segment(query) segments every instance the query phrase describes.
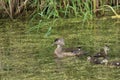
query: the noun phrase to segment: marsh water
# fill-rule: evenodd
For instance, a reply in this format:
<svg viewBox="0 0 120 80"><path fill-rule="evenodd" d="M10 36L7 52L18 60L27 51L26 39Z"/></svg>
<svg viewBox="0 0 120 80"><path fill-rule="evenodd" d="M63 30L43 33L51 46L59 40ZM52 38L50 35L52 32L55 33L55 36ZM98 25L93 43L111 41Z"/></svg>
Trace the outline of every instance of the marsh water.
<svg viewBox="0 0 120 80"><path fill-rule="evenodd" d="M82 58L76 58L75 60L71 59L66 59L63 64L64 64L63 68L60 72L56 72L56 65L54 61L54 57L53 54L55 47L56 46L51 46L55 38L61 37L65 39L65 47L72 47L81 46L84 50L89 52L88 56L89 55L91 55L98 51L99 51L99 49L105 45L107 45L110 47L109 58L111 60L120 60L120 20L116 19L100 19L91 21L87 21L87 22L83 24L83 22L79 19L59 19L48 21L43 21L42 25L38 25L39 20L38 22L37 20L32 22L32 25L28 21L14 20L15 21L3 20L1 18L0 23L0 76L1 80L57 80L55 79L62 80L79 80L77 79L85 80L89 79L90 80L112 80L116 80L120 79L120 69L117 69L119 70L113 68L103 67L103 65L90 65L86 60L87 55ZM33 26L33 25L37 25L38 28L33 28L37 26ZM105 75L100 75L103 74Z"/></svg>

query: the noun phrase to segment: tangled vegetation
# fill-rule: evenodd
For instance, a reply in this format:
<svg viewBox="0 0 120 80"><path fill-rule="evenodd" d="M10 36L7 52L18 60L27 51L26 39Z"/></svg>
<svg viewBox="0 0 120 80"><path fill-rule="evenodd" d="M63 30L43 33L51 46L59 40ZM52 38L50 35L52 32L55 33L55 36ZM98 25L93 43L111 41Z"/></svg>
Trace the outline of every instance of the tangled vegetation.
<svg viewBox="0 0 120 80"><path fill-rule="evenodd" d="M85 19L92 19L94 15L99 16L99 15L103 15L105 10L103 7L105 5L113 6L116 11L119 10L120 6L119 7L120 1L118 0L0 0L0 12L2 15L0 17L3 18L7 17L8 16L12 19L21 17L22 16L28 16L29 18L33 18L38 17L44 19L54 18L63 17L65 18L70 17L83 17Z"/></svg>

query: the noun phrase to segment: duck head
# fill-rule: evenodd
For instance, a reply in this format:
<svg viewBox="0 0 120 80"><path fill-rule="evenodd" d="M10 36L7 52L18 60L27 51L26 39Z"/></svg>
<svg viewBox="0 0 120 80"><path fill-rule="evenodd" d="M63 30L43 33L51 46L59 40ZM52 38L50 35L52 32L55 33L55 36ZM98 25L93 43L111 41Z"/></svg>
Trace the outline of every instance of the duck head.
<svg viewBox="0 0 120 80"><path fill-rule="evenodd" d="M55 42L51 45L57 45L64 46L65 45L64 40L63 38L57 38L53 41Z"/></svg>
<svg viewBox="0 0 120 80"><path fill-rule="evenodd" d="M108 54L106 53L110 50L108 46L106 44L103 48L105 53Z"/></svg>

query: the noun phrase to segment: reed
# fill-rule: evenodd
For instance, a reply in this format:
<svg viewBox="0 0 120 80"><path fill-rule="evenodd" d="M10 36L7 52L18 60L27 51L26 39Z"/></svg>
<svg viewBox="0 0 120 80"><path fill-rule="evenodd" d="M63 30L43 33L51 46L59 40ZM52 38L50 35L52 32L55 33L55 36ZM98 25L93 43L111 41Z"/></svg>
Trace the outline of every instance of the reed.
<svg viewBox="0 0 120 80"><path fill-rule="evenodd" d="M16 16L21 13L21 12L25 7L28 1L29 0L0 0L1 7L0 5L0 7L4 9L7 14L8 14L11 19L12 19Z"/></svg>
<svg viewBox="0 0 120 80"><path fill-rule="evenodd" d="M84 22L87 18L88 20L92 18L93 18L94 15L98 14L97 11L99 11L101 6L106 5L110 5L115 6L117 10L119 10L119 6L120 2L119 0L28 0L30 1L26 0L0 0L0 3L1 7L0 5L1 10L0 13L8 14L11 19L21 16L22 13L25 14L25 12L29 12L25 15L29 15L29 17L34 19L34 18L38 17L44 19L57 18L62 17L62 18L79 17L83 17Z"/></svg>
<svg viewBox="0 0 120 80"><path fill-rule="evenodd" d="M96 14L96 17L98 13L96 12L98 11L100 13L104 14L105 10L104 6L107 4L108 4L112 5L110 4L114 2L109 2L109 0L105 1L106 0L44 0L46 1L41 0L41 2L40 2L36 0L34 3L35 3L34 5L36 4L38 9L35 9L35 11L33 15L32 16L30 23L35 19L37 18L41 20L35 25L31 26L30 31L31 33L32 29L34 32L36 29L38 33L39 29L44 28L42 27L48 26L46 32L45 36L49 36L47 35L51 34L52 28L52 26L55 26L53 23L54 23L54 20L49 23L44 23L44 21L43 20L57 18L66 18L77 17L77 18L79 17L81 19L82 23L82 27L84 27L86 23L89 24L89 20L92 20ZM111 8L113 12L116 12L115 9L113 11L112 6L109 7ZM53 24L54 25L50 26L49 26L49 24ZM37 5L38 4L40 5Z"/></svg>
<svg viewBox="0 0 120 80"><path fill-rule="evenodd" d="M98 14L99 13L95 13L100 10L101 12L101 8L100 7L104 5L108 5L106 4L117 6L118 9L119 7L118 8L119 3L118 0L116 0L114 3L113 0L105 0L107 1L103 0L76 0L78 1L74 0L53 0L55 1L51 0L45 0L47 1L42 2L44 1L41 2L42 8L39 12L38 10L39 17L48 19L52 18L65 17L63 18L74 17L83 17L83 21L85 21L87 18L88 20L93 18L94 14ZM103 9L102 10L103 12Z"/></svg>
<svg viewBox="0 0 120 80"><path fill-rule="evenodd" d="M111 9L111 10L114 14L116 16L112 16L112 18L120 18L120 14L119 16L118 14L111 6L107 5L103 5L103 7L107 7Z"/></svg>

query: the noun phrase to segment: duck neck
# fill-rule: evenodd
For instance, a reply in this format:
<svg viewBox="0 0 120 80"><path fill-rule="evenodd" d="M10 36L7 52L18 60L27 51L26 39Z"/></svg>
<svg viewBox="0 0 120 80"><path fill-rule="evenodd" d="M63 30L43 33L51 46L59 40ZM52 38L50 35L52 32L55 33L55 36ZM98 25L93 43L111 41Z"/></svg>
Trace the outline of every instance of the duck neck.
<svg viewBox="0 0 120 80"><path fill-rule="evenodd" d="M62 51L62 46L61 45L57 45L57 47L55 51L56 54L60 54Z"/></svg>
<svg viewBox="0 0 120 80"><path fill-rule="evenodd" d="M104 52L107 56L107 50L104 49Z"/></svg>

